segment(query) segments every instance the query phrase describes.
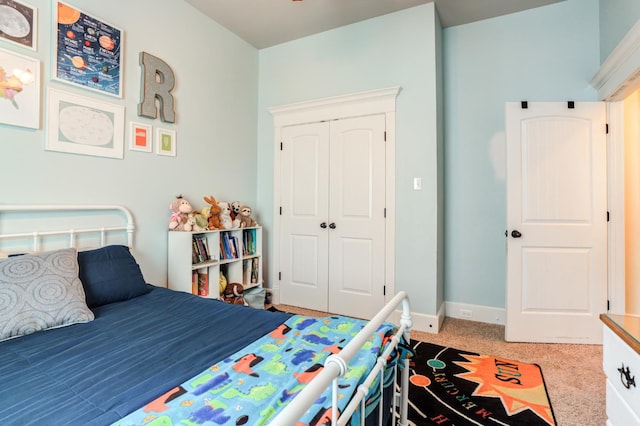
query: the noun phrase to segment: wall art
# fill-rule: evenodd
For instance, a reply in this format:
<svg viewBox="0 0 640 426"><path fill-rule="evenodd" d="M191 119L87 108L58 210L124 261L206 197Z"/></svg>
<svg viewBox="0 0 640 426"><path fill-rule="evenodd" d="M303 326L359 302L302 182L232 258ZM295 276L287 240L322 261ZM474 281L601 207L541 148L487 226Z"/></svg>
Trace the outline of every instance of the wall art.
<svg viewBox="0 0 640 426"><path fill-rule="evenodd" d="M150 125L134 122L130 122L130 130L129 149L135 151L152 152L152 126Z"/></svg>
<svg viewBox="0 0 640 426"><path fill-rule="evenodd" d="M54 51L54 79L118 97L122 97L123 61L123 41L124 35L122 30L98 18L89 15L63 2L57 2L57 10L54 26L56 33L56 45Z"/></svg>
<svg viewBox="0 0 640 426"><path fill-rule="evenodd" d="M161 155L172 156L176 156L176 131L161 128L157 128L156 133L156 153Z"/></svg>
<svg viewBox="0 0 640 426"><path fill-rule="evenodd" d="M48 129L46 143L46 150L123 159L124 122L125 110L124 106L114 104L55 89L49 87L48 94Z"/></svg>
<svg viewBox="0 0 640 426"><path fill-rule="evenodd" d="M36 129L40 127L40 71L41 65L39 60L0 49L0 123Z"/></svg>
<svg viewBox="0 0 640 426"><path fill-rule="evenodd" d="M0 40L4 40L22 47L26 47L32 50L37 50L37 9L25 3L13 0L0 0Z"/></svg>

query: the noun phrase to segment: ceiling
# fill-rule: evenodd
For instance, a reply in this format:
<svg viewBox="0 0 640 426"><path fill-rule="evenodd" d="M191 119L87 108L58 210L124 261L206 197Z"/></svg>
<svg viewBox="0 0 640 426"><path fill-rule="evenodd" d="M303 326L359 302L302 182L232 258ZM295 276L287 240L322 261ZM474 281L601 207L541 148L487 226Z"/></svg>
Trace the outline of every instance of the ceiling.
<svg viewBox="0 0 640 426"><path fill-rule="evenodd" d="M310 35L422 4L434 1L443 27L459 25L559 2L565 0L298 0L184 0L258 49L264 48Z"/></svg>

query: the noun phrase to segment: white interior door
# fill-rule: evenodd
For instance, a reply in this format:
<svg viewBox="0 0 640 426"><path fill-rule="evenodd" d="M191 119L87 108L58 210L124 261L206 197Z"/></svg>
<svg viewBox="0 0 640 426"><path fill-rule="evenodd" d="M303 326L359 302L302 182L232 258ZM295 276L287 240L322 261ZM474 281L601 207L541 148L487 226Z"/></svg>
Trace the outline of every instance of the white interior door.
<svg viewBox="0 0 640 426"><path fill-rule="evenodd" d="M370 319L384 304L385 254L385 143L384 139L385 117L383 114L287 127L283 129L283 146L281 154L281 168L280 299L282 303L318 310Z"/></svg>
<svg viewBox="0 0 640 426"><path fill-rule="evenodd" d="M329 163L329 123L314 123L304 125L285 127L282 136L281 165L280 268L280 301L285 304L323 311L328 311L328 237L326 229L328 215ZM320 227L323 222L326 228Z"/></svg>
<svg viewBox="0 0 640 426"><path fill-rule="evenodd" d="M506 103L507 172L507 304L506 341L573 343L600 343L602 334L599 313L606 312L607 284L606 123L604 102L577 103L570 109L567 103L529 103L526 109L519 103Z"/></svg>
<svg viewBox="0 0 640 426"><path fill-rule="evenodd" d="M331 122L330 139L329 242L329 308L330 312L362 318L372 318L384 304L385 252L385 143L384 139L385 119L384 115L377 115L339 120Z"/></svg>

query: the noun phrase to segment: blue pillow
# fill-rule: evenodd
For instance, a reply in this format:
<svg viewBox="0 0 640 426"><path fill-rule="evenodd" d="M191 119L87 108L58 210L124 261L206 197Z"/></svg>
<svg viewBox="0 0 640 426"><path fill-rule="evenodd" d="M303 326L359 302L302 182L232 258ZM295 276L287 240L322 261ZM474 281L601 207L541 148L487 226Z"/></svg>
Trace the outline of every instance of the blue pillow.
<svg viewBox="0 0 640 426"><path fill-rule="evenodd" d="M145 281L139 266L130 252L128 246L118 245L110 245L98 249L78 252L79 277L84 287L87 305L91 308L130 299L148 293L149 289Z"/></svg>

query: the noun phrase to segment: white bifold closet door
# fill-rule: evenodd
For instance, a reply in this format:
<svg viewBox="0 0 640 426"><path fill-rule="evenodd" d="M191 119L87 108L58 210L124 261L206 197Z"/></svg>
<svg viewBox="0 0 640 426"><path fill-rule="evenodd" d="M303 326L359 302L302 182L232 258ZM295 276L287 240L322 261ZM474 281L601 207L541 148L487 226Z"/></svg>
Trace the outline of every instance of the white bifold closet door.
<svg viewBox="0 0 640 426"><path fill-rule="evenodd" d="M280 299L282 303L312 309L370 319L384 304L385 249L385 116L381 114L368 116L292 126L284 128L281 155L280 268Z"/></svg>

